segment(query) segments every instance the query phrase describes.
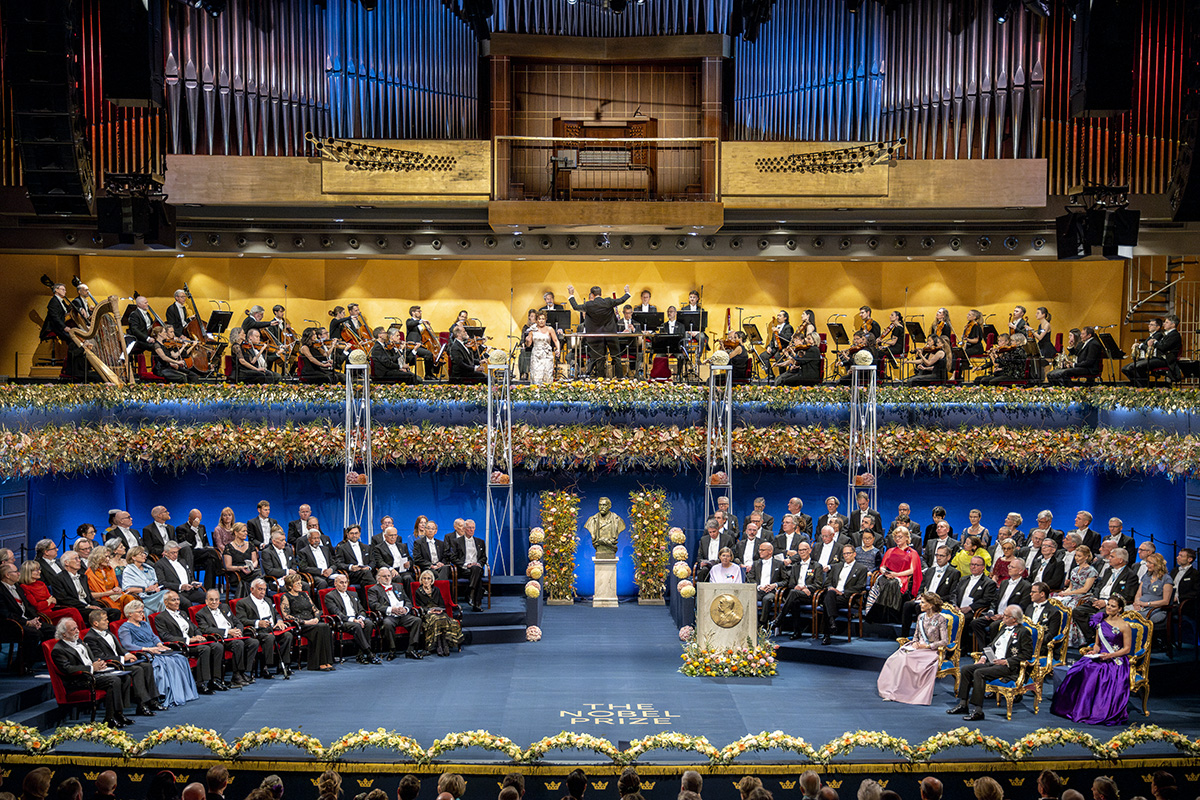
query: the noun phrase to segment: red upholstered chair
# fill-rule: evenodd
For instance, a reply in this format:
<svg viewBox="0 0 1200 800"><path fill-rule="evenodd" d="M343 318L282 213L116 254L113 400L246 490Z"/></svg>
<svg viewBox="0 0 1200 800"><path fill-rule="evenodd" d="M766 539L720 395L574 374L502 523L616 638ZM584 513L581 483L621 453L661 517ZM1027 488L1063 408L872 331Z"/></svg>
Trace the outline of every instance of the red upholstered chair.
<svg viewBox="0 0 1200 800"><path fill-rule="evenodd" d="M988 333L986 337L986 347L990 349L991 347L995 345L996 339L996 333Z"/></svg>
<svg viewBox="0 0 1200 800"><path fill-rule="evenodd" d="M232 355L225 355L223 358L223 372L228 382L233 380L233 365L234 363Z"/></svg>
<svg viewBox="0 0 1200 800"><path fill-rule="evenodd" d="M309 644L308 639L302 634L300 629L293 626L287 629L294 631L294 646L297 650L294 659L294 663L300 663L300 651L303 650L307 660ZM284 593L279 592L272 595L277 616L282 620L282 599Z"/></svg>
<svg viewBox="0 0 1200 800"><path fill-rule="evenodd" d="M68 690L63 676L54 663L52 657L52 650L59 640L52 639L42 642L43 653L56 703L61 707L69 707L74 718L78 717L79 706L86 704L91 708L91 722L95 723L96 708L106 695L106 691L95 689L94 680L88 688Z"/></svg>
<svg viewBox="0 0 1200 800"><path fill-rule="evenodd" d="M158 376L153 373L148 363L148 354L144 352L135 355L135 362L137 377L140 380L151 382L165 382L165 379Z"/></svg>
<svg viewBox="0 0 1200 800"><path fill-rule="evenodd" d="M825 359L827 348L826 337L826 333L820 331L819 335L819 348L820 358L818 363L819 365L819 380L822 381L826 378L825 371Z"/></svg>
<svg viewBox="0 0 1200 800"><path fill-rule="evenodd" d="M436 580L433 585L440 591L447 613L455 619L461 619L462 614L458 605L453 598L453 594L450 581L442 580ZM420 585L419 581L410 583L410 598L415 605L416 592Z"/></svg>
<svg viewBox="0 0 1200 800"><path fill-rule="evenodd" d="M950 335L950 341L951 347L957 346L957 339L956 334L952 333Z"/></svg>

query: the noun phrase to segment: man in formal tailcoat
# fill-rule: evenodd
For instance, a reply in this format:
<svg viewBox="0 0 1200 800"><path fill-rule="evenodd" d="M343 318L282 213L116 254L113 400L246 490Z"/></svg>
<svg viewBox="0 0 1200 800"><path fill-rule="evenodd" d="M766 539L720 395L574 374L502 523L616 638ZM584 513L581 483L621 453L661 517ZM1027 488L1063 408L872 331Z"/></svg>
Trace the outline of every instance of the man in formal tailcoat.
<svg viewBox="0 0 1200 800"><path fill-rule="evenodd" d="M1022 663L1029 660L1033 654L1033 641L1029 630L1022 625L1024 614L1020 606L1013 604L1002 611L1000 632L976 662L965 666L962 670L957 704L946 713L956 715L965 714L964 719L972 722L985 720L982 708L986 683L992 680L1016 679ZM968 715L968 701L975 710Z"/></svg>

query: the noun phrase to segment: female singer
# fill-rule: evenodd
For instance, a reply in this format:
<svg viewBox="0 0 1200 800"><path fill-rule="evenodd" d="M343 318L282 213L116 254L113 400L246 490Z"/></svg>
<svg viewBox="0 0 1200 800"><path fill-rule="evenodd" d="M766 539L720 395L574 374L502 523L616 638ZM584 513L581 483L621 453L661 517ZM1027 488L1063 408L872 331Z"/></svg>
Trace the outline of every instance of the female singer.
<svg viewBox="0 0 1200 800"><path fill-rule="evenodd" d="M949 645L947 620L941 612L943 601L937 593L926 592L919 595L918 602L921 614L918 619L914 636L888 658L877 680L877 691L883 699L909 704L930 705L941 657L938 649Z"/></svg>
<svg viewBox="0 0 1200 800"><path fill-rule="evenodd" d="M935 316L935 320L930 329L929 337L949 337L952 331L952 327L948 311L945 307L937 309Z"/></svg>
<svg viewBox="0 0 1200 800"><path fill-rule="evenodd" d="M307 384L333 384L336 380L332 359L325 349L318 346L318 328L309 327L303 331L299 353L300 366L298 368L301 382Z"/></svg>
<svg viewBox="0 0 1200 800"><path fill-rule="evenodd" d="M1112 725L1124 724L1128 718L1129 668L1126 659L1131 649L1132 635L1129 624L1123 618L1125 599L1115 591L1107 601L1105 611L1097 613L1091 620L1097 627L1094 647L1081 649L1081 658L1073 664L1055 690L1051 712L1078 723Z"/></svg>
<svg viewBox="0 0 1200 800"><path fill-rule="evenodd" d="M962 341L965 353L968 357L975 358L982 357L986 351L983 341L983 326L981 320L981 313L975 309L971 309L967 315L967 323L962 335Z"/></svg>
<svg viewBox="0 0 1200 800"><path fill-rule="evenodd" d="M919 352L917 361L914 367L915 374L906 382L911 386L927 383L946 381L951 357L949 350L948 338L935 335L930 337L926 347Z"/></svg>
<svg viewBox="0 0 1200 800"><path fill-rule="evenodd" d="M525 342L531 349L530 364L529 368L531 381L535 384L543 384L553 382L555 365L560 352L560 347L556 332L547 325L547 315L543 310L535 314L535 325L533 330L526 333Z"/></svg>

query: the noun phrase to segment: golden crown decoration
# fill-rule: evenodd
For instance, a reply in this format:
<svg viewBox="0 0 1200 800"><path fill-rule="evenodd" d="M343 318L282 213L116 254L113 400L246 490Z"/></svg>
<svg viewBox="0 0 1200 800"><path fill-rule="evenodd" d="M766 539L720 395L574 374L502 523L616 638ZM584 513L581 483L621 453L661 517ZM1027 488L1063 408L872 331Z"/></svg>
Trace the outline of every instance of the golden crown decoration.
<svg viewBox="0 0 1200 800"><path fill-rule="evenodd" d="M1149 784L1153 782L1153 774L1142 774L1142 779L1145 783Z"/></svg>
<svg viewBox="0 0 1200 800"><path fill-rule="evenodd" d="M131 782L140 783L143 779L145 774L139 773L131 773L128 777Z"/></svg>
<svg viewBox="0 0 1200 800"><path fill-rule="evenodd" d="M842 784L842 780L827 780L827 785L834 789L839 789Z"/></svg>
<svg viewBox="0 0 1200 800"><path fill-rule="evenodd" d="M357 783L360 788L370 788L373 783L373 779L369 778L365 778L361 779L358 779Z"/></svg>
<svg viewBox="0 0 1200 800"><path fill-rule="evenodd" d="M1185 773L1185 779L1189 782L1195 782L1200 781L1200 773L1193 773L1189 774Z"/></svg>
<svg viewBox="0 0 1200 800"><path fill-rule="evenodd" d="M554 781L549 781L544 783L547 790L556 791L560 789L562 785L562 782Z"/></svg>
<svg viewBox="0 0 1200 800"><path fill-rule="evenodd" d="M1015 787L1019 787L1023 785L1025 781L1025 777L1014 777L1010 779L1010 784Z"/></svg>
<svg viewBox="0 0 1200 800"><path fill-rule="evenodd" d="M794 789L798 782L794 780L781 780L780 783L781 788L786 790L790 790Z"/></svg>
<svg viewBox="0 0 1200 800"><path fill-rule="evenodd" d="M645 789L650 790L654 789L655 785L656 785L656 781L642 781L641 786ZM1192 781L1193 779L1188 778Z"/></svg>
<svg viewBox="0 0 1200 800"><path fill-rule="evenodd" d="M317 786L319 778L310 778L310 782L315 786Z"/></svg>
<svg viewBox="0 0 1200 800"><path fill-rule="evenodd" d="M975 779L964 779L964 785L969 788L973 788L975 783Z"/></svg>
<svg viewBox="0 0 1200 800"><path fill-rule="evenodd" d="M880 787L886 789L889 781L881 779L877 779L877 783L878 783Z"/></svg>
<svg viewBox="0 0 1200 800"><path fill-rule="evenodd" d="M185 785L189 782L188 778L189 776L185 774L182 774L174 776L174 783L181 784Z"/></svg>
<svg viewBox="0 0 1200 800"><path fill-rule="evenodd" d="M608 785L609 781L595 781L591 782L591 786L597 791L601 791L606 789Z"/></svg>
<svg viewBox="0 0 1200 800"><path fill-rule="evenodd" d="M83 774L85 779L88 781L94 781L99 777L99 772L91 772L85 771ZM4 776L7 777L7 775Z"/></svg>

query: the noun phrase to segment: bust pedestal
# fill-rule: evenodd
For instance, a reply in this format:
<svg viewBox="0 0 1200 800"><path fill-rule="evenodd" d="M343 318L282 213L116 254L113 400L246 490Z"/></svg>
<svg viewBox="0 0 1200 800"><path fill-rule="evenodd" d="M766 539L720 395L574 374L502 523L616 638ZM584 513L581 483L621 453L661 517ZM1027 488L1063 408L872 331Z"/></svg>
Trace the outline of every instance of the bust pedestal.
<svg viewBox="0 0 1200 800"><path fill-rule="evenodd" d="M594 557L594 587L593 607L618 607L617 591L616 566L618 562L617 558L606 558Z"/></svg>
<svg viewBox="0 0 1200 800"><path fill-rule="evenodd" d="M744 583L715 583L702 582L697 585L696 608L696 639L703 648L713 650L746 646L748 640L752 643L756 641L757 618L757 594L755 585Z"/></svg>

